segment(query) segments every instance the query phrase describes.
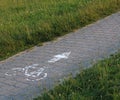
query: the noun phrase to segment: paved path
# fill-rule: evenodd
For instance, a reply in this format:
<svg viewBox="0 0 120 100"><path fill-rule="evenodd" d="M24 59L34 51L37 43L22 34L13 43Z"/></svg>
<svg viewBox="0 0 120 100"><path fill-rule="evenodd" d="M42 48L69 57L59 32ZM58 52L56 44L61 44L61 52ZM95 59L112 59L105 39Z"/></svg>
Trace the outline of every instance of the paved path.
<svg viewBox="0 0 120 100"><path fill-rule="evenodd" d="M69 34L56 41L50 42L40 47L36 47L32 50L13 57L3 62L0 62L0 100L30 100L37 95L42 92L45 88L49 89L53 87L53 85L57 84L57 82L62 81L63 78L70 75L70 73L74 75L82 69L88 67L92 64L97 60L101 59L108 56L113 53L120 49L120 12L119 12L97 22L79 30L75 32Z"/></svg>

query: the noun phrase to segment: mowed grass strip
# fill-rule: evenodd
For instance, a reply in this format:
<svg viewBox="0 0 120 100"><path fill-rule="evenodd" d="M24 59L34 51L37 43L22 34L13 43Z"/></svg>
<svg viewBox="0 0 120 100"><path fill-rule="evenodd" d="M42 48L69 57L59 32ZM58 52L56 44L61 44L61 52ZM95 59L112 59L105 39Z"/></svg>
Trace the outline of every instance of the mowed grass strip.
<svg viewBox="0 0 120 100"><path fill-rule="evenodd" d="M81 28L82 27L99 19L111 14L120 10L120 0L0 0L0 60L4 59L16 53L46 41L50 41L56 37L63 35L75 29Z"/></svg>
<svg viewBox="0 0 120 100"><path fill-rule="evenodd" d="M78 74L75 78L71 78L67 80L66 80L61 84L57 86L52 90L43 94L39 97L33 100L119 100L120 98L120 52L115 55L112 55L110 58L100 61L92 67L91 67L88 69L81 71L79 75Z"/></svg>

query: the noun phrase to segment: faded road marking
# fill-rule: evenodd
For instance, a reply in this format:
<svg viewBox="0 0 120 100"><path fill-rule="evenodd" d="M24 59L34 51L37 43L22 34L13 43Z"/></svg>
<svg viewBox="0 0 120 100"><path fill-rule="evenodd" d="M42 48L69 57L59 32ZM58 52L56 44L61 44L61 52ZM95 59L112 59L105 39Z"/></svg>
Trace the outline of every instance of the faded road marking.
<svg viewBox="0 0 120 100"><path fill-rule="evenodd" d="M26 79L26 80L33 81L38 81L47 77L47 73L44 73L45 67L41 68L37 67L40 65L38 64L32 64L34 65L27 66L23 68L13 68L4 74L7 76L15 76L21 74L21 75L25 75Z"/></svg>
<svg viewBox="0 0 120 100"><path fill-rule="evenodd" d="M62 59L68 59L68 58L71 53L71 50L70 52L66 52L61 54L55 55L52 59L47 62L51 63L54 63Z"/></svg>

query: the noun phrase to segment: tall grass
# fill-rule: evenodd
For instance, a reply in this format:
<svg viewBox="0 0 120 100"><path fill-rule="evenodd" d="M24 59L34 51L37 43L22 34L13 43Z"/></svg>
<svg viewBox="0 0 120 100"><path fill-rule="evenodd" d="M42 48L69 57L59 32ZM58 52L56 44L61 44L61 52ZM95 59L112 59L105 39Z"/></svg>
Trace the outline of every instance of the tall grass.
<svg viewBox="0 0 120 100"><path fill-rule="evenodd" d="M78 74L75 78L71 78L68 80L66 80L61 84L57 86L52 90L43 94L34 100L119 100L120 98L120 51L118 54L114 55L113 55L108 59L107 59L100 61L92 67L88 69L81 71L79 75Z"/></svg>
<svg viewBox="0 0 120 100"><path fill-rule="evenodd" d="M120 0L0 0L0 60L25 49L43 42L51 40L55 37L63 35L73 30L84 26L95 21L112 13L120 10Z"/></svg>

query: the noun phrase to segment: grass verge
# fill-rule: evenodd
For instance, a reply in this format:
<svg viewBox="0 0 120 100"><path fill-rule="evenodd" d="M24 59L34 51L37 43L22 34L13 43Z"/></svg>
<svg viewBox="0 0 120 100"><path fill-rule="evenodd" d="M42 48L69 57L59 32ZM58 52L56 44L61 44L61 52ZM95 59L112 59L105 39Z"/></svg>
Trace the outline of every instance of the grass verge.
<svg viewBox="0 0 120 100"><path fill-rule="evenodd" d="M61 84L57 86L52 90L43 94L39 97L33 100L119 100L120 98L120 52L116 54L111 56L110 58L100 61L92 67L88 69L82 71L74 78L70 78L70 79L65 81Z"/></svg>
<svg viewBox="0 0 120 100"><path fill-rule="evenodd" d="M0 60L4 59L16 53L24 50L40 43L54 39L54 38L65 34L75 29L80 28L97 20L120 10L120 0L58 0L8 0L0 0Z"/></svg>

